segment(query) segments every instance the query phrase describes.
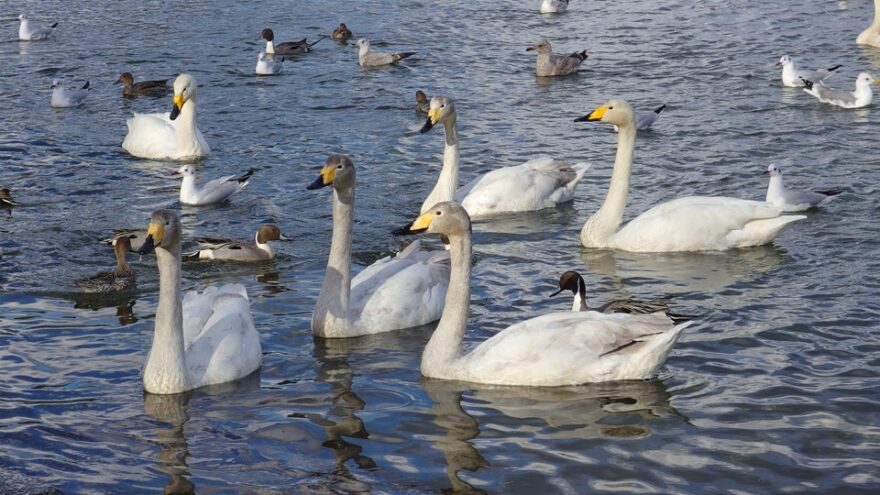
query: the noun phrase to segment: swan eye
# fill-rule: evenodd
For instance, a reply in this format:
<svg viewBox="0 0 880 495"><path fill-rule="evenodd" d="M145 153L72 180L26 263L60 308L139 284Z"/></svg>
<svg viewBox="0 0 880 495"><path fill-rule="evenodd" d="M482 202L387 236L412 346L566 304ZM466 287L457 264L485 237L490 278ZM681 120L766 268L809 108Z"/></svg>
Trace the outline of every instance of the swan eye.
<svg viewBox="0 0 880 495"><path fill-rule="evenodd" d="M168 226L170 225L170 221L166 220L165 225Z"/></svg>
<svg viewBox="0 0 880 495"><path fill-rule="evenodd" d="M609 106L608 109L609 110L613 110L614 107L613 106Z"/></svg>
<svg viewBox="0 0 880 495"><path fill-rule="evenodd" d="M337 166L338 171L339 170L342 170L343 168L343 164L342 166L341 164Z"/></svg>

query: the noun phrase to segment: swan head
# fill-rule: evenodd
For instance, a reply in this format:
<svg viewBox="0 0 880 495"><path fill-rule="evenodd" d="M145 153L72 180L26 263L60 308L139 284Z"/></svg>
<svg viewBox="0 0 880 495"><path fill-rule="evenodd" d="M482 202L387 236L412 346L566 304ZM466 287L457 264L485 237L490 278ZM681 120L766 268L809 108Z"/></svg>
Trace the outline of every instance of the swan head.
<svg viewBox="0 0 880 495"><path fill-rule="evenodd" d="M773 177L782 176L782 174L781 170L778 166L774 164L769 164L764 174L765 175L769 175L767 176Z"/></svg>
<svg viewBox="0 0 880 495"><path fill-rule="evenodd" d="M778 66L783 66L783 67L791 64L793 62L792 61L789 55L783 55L775 65Z"/></svg>
<svg viewBox="0 0 880 495"><path fill-rule="evenodd" d="M625 100L619 99L612 99L585 116L575 119L575 122L596 121L616 125L619 127L628 126L634 126L634 113L632 108Z"/></svg>
<svg viewBox="0 0 880 495"><path fill-rule="evenodd" d="M180 176L184 178L191 177L195 177L195 168L191 165L183 165L177 170L171 173L172 176Z"/></svg>
<svg viewBox="0 0 880 495"><path fill-rule="evenodd" d="M274 33L272 29L266 28L261 31L260 36L263 39L267 41L273 41L274 39Z"/></svg>
<svg viewBox="0 0 880 495"><path fill-rule="evenodd" d="M360 48L361 49L366 49L370 47L370 41L365 38L361 38L356 41L356 46Z"/></svg>
<svg viewBox="0 0 880 495"><path fill-rule="evenodd" d="M197 86L194 78L188 74L180 74L175 80L173 86L174 91L173 102L173 106L170 117L171 120L175 120L180 113L184 104L188 101L196 101Z"/></svg>
<svg viewBox="0 0 880 495"><path fill-rule="evenodd" d="M452 100L447 97L441 96L434 96L431 100L426 122L420 130L420 133L426 133L435 125L439 122L445 122L455 119L455 109Z"/></svg>
<svg viewBox="0 0 880 495"><path fill-rule="evenodd" d="M271 241L286 241L290 239L282 234L279 227L274 224L262 224L256 234L256 244L265 244Z"/></svg>
<svg viewBox="0 0 880 495"><path fill-rule="evenodd" d="M447 237L462 235L471 231L471 220L465 209L458 203L451 201L436 204L409 225L393 231L393 235L406 235L424 232L440 234Z"/></svg>
<svg viewBox="0 0 880 495"><path fill-rule="evenodd" d="M530 47L525 50L528 51L535 51L540 54L547 54L551 53L552 49L550 42L546 38L542 38Z"/></svg>
<svg viewBox="0 0 880 495"><path fill-rule="evenodd" d="M349 189L354 187L356 175L354 164L350 157L340 154L334 154L327 158L318 178L309 185L306 189L311 190L319 189L327 186L331 186L335 189Z"/></svg>
<svg viewBox="0 0 880 495"><path fill-rule="evenodd" d="M148 235L143 245L137 252L142 255L147 254L153 251L157 248L169 249L180 243L181 231L181 225L178 217L173 211L165 209L159 209L152 213L147 231Z"/></svg>
<svg viewBox="0 0 880 495"><path fill-rule="evenodd" d="M561 276L558 283L559 290L551 294L550 297L553 297L566 290L570 290L574 296L580 294L585 295L586 291L585 282L582 276L577 271L566 271Z"/></svg>

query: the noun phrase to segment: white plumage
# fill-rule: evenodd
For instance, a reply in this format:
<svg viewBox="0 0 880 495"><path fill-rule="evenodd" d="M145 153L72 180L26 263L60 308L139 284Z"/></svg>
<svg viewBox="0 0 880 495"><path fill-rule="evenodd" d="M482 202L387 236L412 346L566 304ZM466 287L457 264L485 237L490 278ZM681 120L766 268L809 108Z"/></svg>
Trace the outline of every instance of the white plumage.
<svg viewBox="0 0 880 495"><path fill-rule="evenodd" d="M222 202L248 185L250 176L254 173L253 169L240 176L226 176L211 180L199 187L196 183L194 167L185 165L171 175L182 175L182 180L179 199L182 204L194 206L202 206Z"/></svg>
<svg viewBox="0 0 880 495"><path fill-rule="evenodd" d="M274 56L265 54L265 51L261 51L258 56L258 60L255 69L255 73L258 75L274 75L282 72L284 58L276 60Z"/></svg>
<svg viewBox="0 0 880 495"><path fill-rule="evenodd" d="M540 8L540 13L562 13L566 11L570 0L542 0Z"/></svg>
<svg viewBox="0 0 880 495"><path fill-rule="evenodd" d="M65 87L62 81L54 78L52 86L51 107L63 108L79 106L83 103L89 92L89 83L88 81L80 88L69 89Z"/></svg>
<svg viewBox="0 0 880 495"><path fill-rule="evenodd" d="M18 18L20 22L19 35L19 39L22 41L38 41L48 39L51 34L58 23L57 22L50 25L47 25L30 21L24 13L21 13Z"/></svg>

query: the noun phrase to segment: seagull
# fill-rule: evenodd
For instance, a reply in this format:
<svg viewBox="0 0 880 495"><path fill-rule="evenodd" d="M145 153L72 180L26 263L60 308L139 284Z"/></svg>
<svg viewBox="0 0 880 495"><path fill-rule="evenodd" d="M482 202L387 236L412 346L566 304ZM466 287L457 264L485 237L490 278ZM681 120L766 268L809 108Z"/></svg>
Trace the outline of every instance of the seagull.
<svg viewBox="0 0 880 495"><path fill-rule="evenodd" d="M540 11L542 14L551 13L562 13L566 11L569 4L569 0L543 0L541 4Z"/></svg>
<svg viewBox="0 0 880 495"><path fill-rule="evenodd" d="M268 55L263 51L261 51L258 56L258 60L255 69L255 73L258 75L273 75L281 73L283 66L284 59L283 56L280 60L276 60L274 56Z"/></svg>
<svg viewBox="0 0 880 495"><path fill-rule="evenodd" d="M635 116L636 126L636 130L646 130L653 126L654 123L659 119L660 113L664 111L667 105L663 104L652 111L646 111L636 112ZM614 125L613 128L616 133L618 130L618 126Z"/></svg>
<svg viewBox="0 0 880 495"><path fill-rule="evenodd" d="M538 55L536 61L536 75L541 77L552 76L559 76L568 75L577 72L580 66L588 57L586 50L579 52L575 52L568 55L560 55L552 53L552 48L550 42L543 38L532 46L526 49L526 51L536 51Z"/></svg>
<svg viewBox="0 0 880 495"><path fill-rule="evenodd" d="M774 164L770 164L764 174L770 176L766 197L766 201L778 207L787 212L795 212L804 211L814 207L817 207L844 191L841 189L835 189L819 191L797 191L787 190L784 185L782 172L780 168Z"/></svg>
<svg viewBox="0 0 880 495"><path fill-rule="evenodd" d="M359 48L359 65L362 67L373 67L391 64L414 55L416 52L385 53L381 52L370 51L370 41L365 38L361 38L355 43Z"/></svg>
<svg viewBox="0 0 880 495"><path fill-rule="evenodd" d="M849 109L860 108L868 106L872 103L873 95L871 85L880 83L880 82L867 72L862 72L857 76L855 84L855 91L849 91L834 89L825 85L820 82L816 82L801 78L804 84L804 91L812 95L824 103Z"/></svg>
<svg viewBox="0 0 880 495"><path fill-rule="evenodd" d="M191 165L184 165L179 170L172 173L172 175L180 175L183 179L181 186L179 199L182 204L194 206L199 206L213 204L221 202L243 189L249 183L249 179L256 169L251 169L241 176L227 176L212 180L199 187L195 184L195 171Z"/></svg>
<svg viewBox="0 0 880 495"><path fill-rule="evenodd" d="M47 26L40 23L32 23L23 12L18 18L21 23L19 30L19 39L22 41L31 41L46 40L58 24L57 22Z"/></svg>
<svg viewBox="0 0 880 495"><path fill-rule="evenodd" d="M63 84L59 79L54 79L52 85L53 90L51 100L51 106L58 108L73 107L82 104L88 94L90 82L87 81L80 89L66 89Z"/></svg>
<svg viewBox="0 0 880 495"><path fill-rule="evenodd" d="M790 56L784 54L775 65L783 67L781 75L783 85L789 87L804 87L803 79L815 82L820 82L832 76L843 65L838 65L825 69L819 69L814 71L804 70L798 70Z"/></svg>

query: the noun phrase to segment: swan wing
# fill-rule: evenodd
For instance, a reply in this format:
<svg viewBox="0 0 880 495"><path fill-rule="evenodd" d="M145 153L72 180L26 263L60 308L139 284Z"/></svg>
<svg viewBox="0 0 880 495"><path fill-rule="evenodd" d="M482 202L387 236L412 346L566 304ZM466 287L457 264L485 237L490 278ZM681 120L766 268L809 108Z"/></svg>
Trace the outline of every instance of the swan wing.
<svg viewBox="0 0 880 495"><path fill-rule="evenodd" d="M589 168L587 164L570 164L556 161L548 157L541 157L516 166L500 168L484 174L457 191L455 197L472 216L508 212L516 212L537 210L554 206L572 199L574 194L574 188Z"/></svg>
<svg viewBox="0 0 880 495"><path fill-rule="evenodd" d="M507 328L479 345L463 358L462 369L466 370L465 380L515 385L564 385L601 381L648 378L662 365L670 349L689 322L677 326L667 317L661 313L645 315L619 314L606 314L590 311L553 313L526 320Z"/></svg>
<svg viewBox="0 0 880 495"><path fill-rule="evenodd" d="M376 333L393 329L409 328L429 323L438 319L441 315L449 282L450 269L448 252L423 250L418 240L398 254L381 259L359 273L352 281L350 307L355 318L354 325L362 333Z"/></svg>
<svg viewBox="0 0 880 495"><path fill-rule="evenodd" d="M734 198L693 196L677 199L655 206L632 220L614 235L612 246L631 251L685 251L718 250L759 245L770 242L787 224L805 217L797 216L780 216L782 210L768 203Z"/></svg>
<svg viewBox="0 0 880 495"><path fill-rule="evenodd" d="M244 377L259 368L262 356L259 335L254 326L246 290L241 284L229 284L221 287L211 286L200 294L194 291L185 294L183 307L184 319L184 333L187 370L192 383L201 386L230 381Z"/></svg>
<svg viewBox="0 0 880 495"><path fill-rule="evenodd" d="M176 132L174 123L170 119L170 113L140 114L135 113L133 117L127 120L128 133L122 145L125 150L135 156L145 158L167 158L175 155L177 146L176 141Z"/></svg>

